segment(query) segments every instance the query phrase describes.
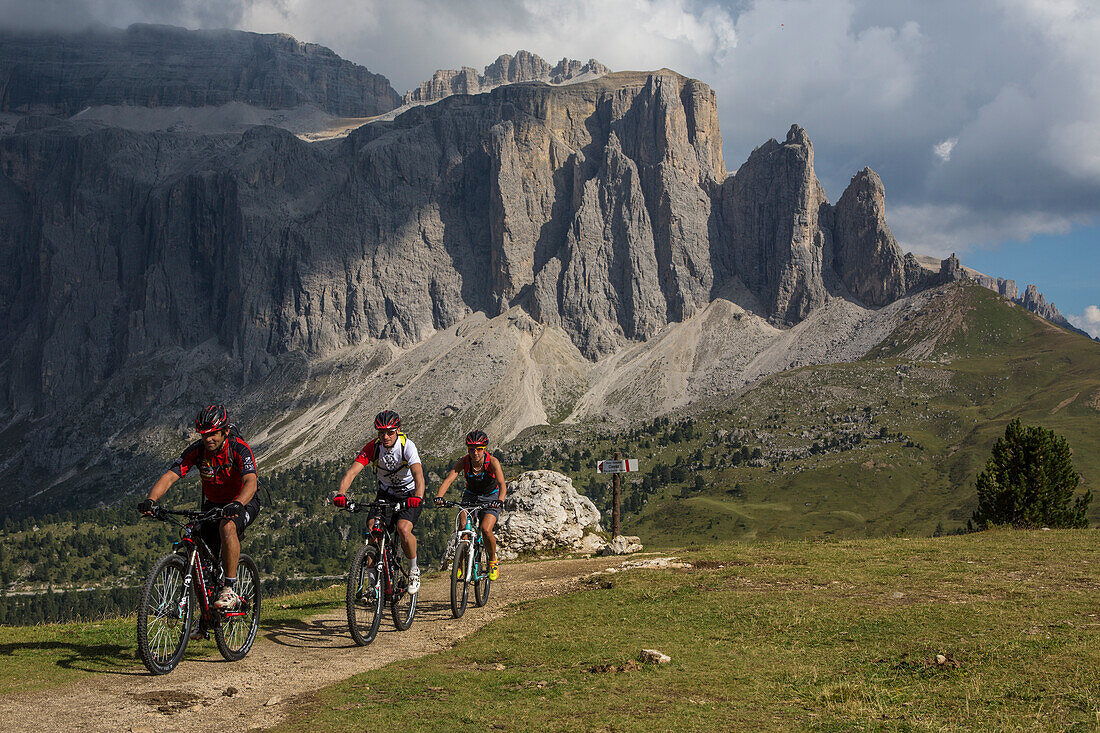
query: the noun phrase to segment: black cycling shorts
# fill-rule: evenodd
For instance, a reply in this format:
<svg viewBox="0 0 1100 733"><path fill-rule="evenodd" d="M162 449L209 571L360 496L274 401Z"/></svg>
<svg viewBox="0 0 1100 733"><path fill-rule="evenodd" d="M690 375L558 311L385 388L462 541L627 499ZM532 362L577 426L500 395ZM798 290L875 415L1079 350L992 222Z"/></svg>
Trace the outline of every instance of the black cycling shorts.
<svg viewBox="0 0 1100 733"><path fill-rule="evenodd" d="M231 520L236 526L238 539L243 538L245 532L245 528L253 522L259 513L261 507L258 495L254 496L252 500L244 506L244 510ZM201 536L215 554L218 555L220 551L220 532L221 520L204 522L201 531ZM222 503L215 503L204 499L201 509L205 511L226 506L230 502Z"/></svg>
<svg viewBox="0 0 1100 733"><path fill-rule="evenodd" d="M423 506L423 501L420 506L414 508L406 506L394 516L394 510L390 506L383 509L373 506L368 515L368 519L379 518L389 527L395 525L396 521L400 519L408 520L415 526ZM375 500L383 500L391 502L406 501L412 494L406 496L393 494L380 489Z"/></svg>
<svg viewBox="0 0 1100 733"><path fill-rule="evenodd" d="M482 516L491 515L499 520L499 510L494 508L488 508L489 503L497 500L499 495L499 491L494 491L489 494L480 495L472 492L467 489L463 492L460 503L466 505L477 505L482 507L480 512Z"/></svg>

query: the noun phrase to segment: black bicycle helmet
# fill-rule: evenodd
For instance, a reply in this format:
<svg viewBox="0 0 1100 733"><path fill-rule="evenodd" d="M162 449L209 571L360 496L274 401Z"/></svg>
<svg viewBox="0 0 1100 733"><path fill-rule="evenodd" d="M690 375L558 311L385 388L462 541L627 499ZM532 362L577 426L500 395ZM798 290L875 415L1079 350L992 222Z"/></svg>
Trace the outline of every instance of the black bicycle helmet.
<svg viewBox="0 0 1100 733"><path fill-rule="evenodd" d="M201 410L195 420L195 430L199 433L204 435L218 431L229 426L229 418L227 410L224 405L212 405Z"/></svg>
<svg viewBox="0 0 1100 733"><path fill-rule="evenodd" d="M466 439L466 443L468 447L482 447L487 446L489 441L486 433L480 430L474 430L467 434Z"/></svg>
<svg viewBox="0 0 1100 733"><path fill-rule="evenodd" d="M374 426L376 430L400 429L401 425L401 419L397 413L391 410L384 410L376 415Z"/></svg>

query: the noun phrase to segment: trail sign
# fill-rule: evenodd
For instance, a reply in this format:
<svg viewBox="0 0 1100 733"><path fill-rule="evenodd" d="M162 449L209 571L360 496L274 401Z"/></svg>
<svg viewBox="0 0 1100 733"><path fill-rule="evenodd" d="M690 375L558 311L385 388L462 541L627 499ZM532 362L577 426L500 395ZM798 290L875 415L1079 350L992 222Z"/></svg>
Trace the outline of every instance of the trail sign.
<svg viewBox="0 0 1100 733"><path fill-rule="evenodd" d="M612 473L635 472L639 470L637 459L615 459L613 460L605 460L597 462L597 469L599 473Z"/></svg>

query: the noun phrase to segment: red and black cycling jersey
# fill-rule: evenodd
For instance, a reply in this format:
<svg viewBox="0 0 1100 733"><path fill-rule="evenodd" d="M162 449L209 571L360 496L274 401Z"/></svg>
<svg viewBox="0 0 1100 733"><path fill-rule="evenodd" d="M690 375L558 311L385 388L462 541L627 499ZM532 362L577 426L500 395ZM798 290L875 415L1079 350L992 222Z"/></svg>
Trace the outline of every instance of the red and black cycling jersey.
<svg viewBox="0 0 1100 733"><path fill-rule="evenodd" d="M485 451L484 461L475 471L472 464L468 453L463 459L464 471L467 491L480 496L492 495L500 490L491 466L491 457L488 451Z"/></svg>
<svg viewBox="0 0 1100 733"><path fill-rule="evenodd" d="M256 473L256 465L251 448L245 441L233 436L229 436L215 455L208 457L202 440L197 441L188 447L172 465L170 469L181 477L185 476L192 467L197 466L200 474L204 496L210 501L216 503L226 503L237 499L241 492L244 475Z"/></svg>

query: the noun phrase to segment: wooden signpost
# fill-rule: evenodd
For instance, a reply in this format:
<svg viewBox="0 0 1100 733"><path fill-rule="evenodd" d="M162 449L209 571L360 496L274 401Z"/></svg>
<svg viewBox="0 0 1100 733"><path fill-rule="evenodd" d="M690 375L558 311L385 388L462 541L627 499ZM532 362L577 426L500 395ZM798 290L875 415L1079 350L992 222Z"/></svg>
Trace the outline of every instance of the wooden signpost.
<svg viewBox="0 0 1100 733"><path fill-rule="evenodd" d="M621 535L620 526L620 473L638 471L638 461L634 459L623 459L621 453L617 451L613 460L606 460L597 462L597 470L601 473L611 473L613 489L612 494L612 537Z"/></svg>

